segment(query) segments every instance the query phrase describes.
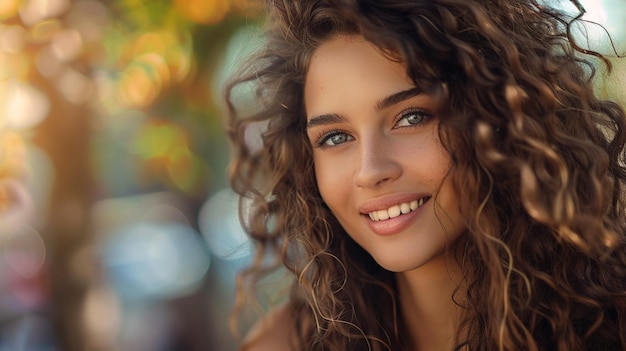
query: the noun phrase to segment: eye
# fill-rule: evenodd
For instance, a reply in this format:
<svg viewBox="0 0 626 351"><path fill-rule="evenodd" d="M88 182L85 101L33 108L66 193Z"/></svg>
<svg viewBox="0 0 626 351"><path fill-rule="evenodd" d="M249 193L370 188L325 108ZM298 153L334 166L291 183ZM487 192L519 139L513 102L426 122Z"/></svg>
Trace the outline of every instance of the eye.
<svg viewBox="0 0 626 351"><path fill-rule="evenodd" d="M334 130L327 132L323 133L317 140L316 145L319 147L331 147L339 145L352 140L354 138L345 132L338 130Z"/></svg>
<svg viewBox="0 0 626 351"><path fill-rule="evenodd" d="M432 117L432 113L425 110L412 108L402 112L399 117L394 126L394 128L413 127L417 126L426 121Z"/></svg>

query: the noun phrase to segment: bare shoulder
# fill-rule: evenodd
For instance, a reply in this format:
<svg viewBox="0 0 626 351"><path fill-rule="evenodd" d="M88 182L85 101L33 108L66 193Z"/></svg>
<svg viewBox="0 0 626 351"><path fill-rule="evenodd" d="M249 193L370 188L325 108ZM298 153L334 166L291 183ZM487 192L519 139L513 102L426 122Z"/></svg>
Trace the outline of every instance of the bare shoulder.
<svg viewBox="0 0 626 351"><path fill-rule="evenodd" d="M266 317L262 319L253 326L247 336L246 341L249 345L246 351L291 351L289 344L290 333L294 325L294 321L291 313L291 309L287 306L283 306L268 313Z"/></svg>

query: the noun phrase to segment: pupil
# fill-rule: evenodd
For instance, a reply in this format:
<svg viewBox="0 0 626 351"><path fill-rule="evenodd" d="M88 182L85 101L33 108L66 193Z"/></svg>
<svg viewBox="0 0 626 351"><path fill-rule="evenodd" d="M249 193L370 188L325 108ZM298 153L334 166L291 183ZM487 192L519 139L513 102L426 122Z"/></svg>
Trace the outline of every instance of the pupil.
<svg viewBox="0 0 626 351"><path fill-rule="evenodd" d="M420 116L416 114L413 114L409 116L407 120L408 120L408 123L414 125L414 124L418 124L420 121Z"/></svg>
<svg viewBox="0 0 626 351"><path fill-rule="evenodd" d="M332 141L334 144L338 144L344 142L345 140L345 135L339 134L341 135L336 135L332 137Z"/></svg>

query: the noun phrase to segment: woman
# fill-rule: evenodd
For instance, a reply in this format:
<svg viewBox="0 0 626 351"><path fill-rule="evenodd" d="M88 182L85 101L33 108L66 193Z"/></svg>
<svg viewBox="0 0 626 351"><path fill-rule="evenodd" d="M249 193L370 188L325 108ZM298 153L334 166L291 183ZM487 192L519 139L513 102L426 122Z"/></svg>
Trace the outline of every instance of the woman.
<svg viewBox="0 0 626 351"><path fill-rule="evenodd" d="M243 223L259 249L253 265L240 276L238 311L257 282L280 264L289 269L294 280L288 302L270 315L251 332L242 349L253 350L626 350L626 175L624 145L626 138L624 110L614 102L598 100L591 86L594 67L579 51L602 56L579 48L570 35L572 19L532 0L277 0L268 2L270 24L264 48L226 89L230 116L227 129L235 147L230 181L244 200ZM245 107L234 104L239 87L253 87L256 99ZM262 129L262 145L250 142L251 131Z"/></svg>

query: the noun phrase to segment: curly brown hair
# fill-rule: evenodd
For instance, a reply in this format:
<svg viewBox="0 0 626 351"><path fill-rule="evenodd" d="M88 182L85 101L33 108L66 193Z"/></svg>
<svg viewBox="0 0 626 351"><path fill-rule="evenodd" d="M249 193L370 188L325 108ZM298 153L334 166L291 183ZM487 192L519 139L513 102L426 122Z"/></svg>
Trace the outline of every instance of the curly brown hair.
<svg viewBox="0 0 626 351"><path fill-rule="evenodd" d="M534 0L268 0L269 17L265 45L226 87L226 99L229 112L227 131L234 147L230 175L232 188L242 196L242 224L257 244L256 260L239 276L238 312L258 281L281 264L295 277L290 301L296 332L291 342L294 350L404 350L408 348L399 309L394 274L383 269L346 234L320 198L313 169L312 148L306 134L303 89L310 57L321 44L340 34L360 35L403 63L415 85L438 100L440 137L453 162L450 175L457 193L462 194L459 207L467 223L462 257L463 281L464 336L458 337L456 350L626 350L626 114L618 104L595 97L592 84L596 69L589 55L602 56L579 48L570 34L573 18ZM251 145L252 131L262 130L262 145ZM254 100L235 101L253 90Z"/></svg>

